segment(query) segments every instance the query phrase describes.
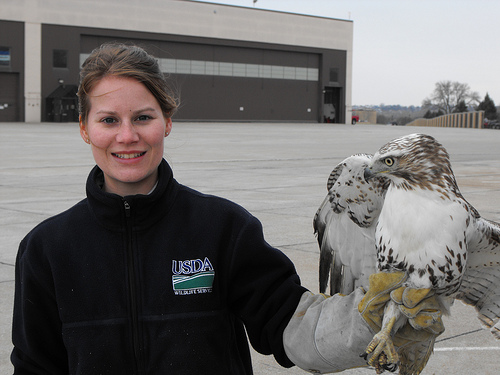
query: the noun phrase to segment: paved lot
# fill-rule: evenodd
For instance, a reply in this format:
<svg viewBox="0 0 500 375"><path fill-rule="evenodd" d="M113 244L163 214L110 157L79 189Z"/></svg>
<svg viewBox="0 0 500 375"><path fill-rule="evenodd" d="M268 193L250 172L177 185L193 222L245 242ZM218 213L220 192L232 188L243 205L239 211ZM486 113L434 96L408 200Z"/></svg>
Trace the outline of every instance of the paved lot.
<svg viewBox="0 0 500 375"><path fill-rule="evenodd" d="M174 123L174 128L166 143L165 154L179 181L201 191L226 197L239 203L256 215L263 223L267 240L282 250L294 261L305 286L317 293L317 273L318 249L311 225L314 214L326 193L326 180L333 167L345 157L358 152L374 152L387 141L398 136L415 132L425 132L438 138L448 148L459 185L464 196L487 218L500 222L500 130L401 127L365 125L226 123ZM77 124L45 124L0 123L0 294L0 374L12 373L9 357L11 348L10 331L14 282L14 264L18 243L27 232L40 221L70 207L84 197L84 182L93 162L89 148L79 137ZM457 302L453 309L452 317L445 320L446 329L436 346L436 350L423 374L498 374L500 366L500 343L481 327L472 308ZM304 374L300 369L281 369L272 358L254 354L255 374ZM358 369L345 372L349 374L375 374L372 370Z"/></svg>

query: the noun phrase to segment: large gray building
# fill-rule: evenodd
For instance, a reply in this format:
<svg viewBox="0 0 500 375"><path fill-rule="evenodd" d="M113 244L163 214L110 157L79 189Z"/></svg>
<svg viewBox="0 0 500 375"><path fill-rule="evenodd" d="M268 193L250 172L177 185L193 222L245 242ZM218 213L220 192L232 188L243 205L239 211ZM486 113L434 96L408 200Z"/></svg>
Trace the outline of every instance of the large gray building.
<svg viewBox="0 0 500 375"><path fill-rule="evenodd" d="M169 75L181 101L181 106L174 119L181 120L253 121L288 121L321 122L335 113L335 122L351 122L352 57L353 23L349 21L183 0L49 0L2 0L0 11L0 121L24 121L29 122L50 121L77 122L76 91L81 63L92 50L104 42L115 41L138 44L159 58L162 70Z"/></svg>

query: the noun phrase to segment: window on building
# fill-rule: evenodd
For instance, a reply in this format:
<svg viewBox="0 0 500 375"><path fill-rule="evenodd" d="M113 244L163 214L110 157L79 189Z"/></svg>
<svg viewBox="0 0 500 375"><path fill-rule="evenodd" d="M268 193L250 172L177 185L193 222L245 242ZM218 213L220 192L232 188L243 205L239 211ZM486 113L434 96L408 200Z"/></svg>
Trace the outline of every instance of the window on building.
<svg viewBox="0 0 500 375"><path fill-rule="evenodd" d="M56 68L66 68L68 67L67 62L67 50L60 50L56 49L54 50L53 51L53 67Z"/></svg>
<svg viewBox="0 0 500 375"><path fill-rule="evenodd" d="M162 72L176 74L190 74L220 76L279 79L292 80L319 81L319 69L302 67L271 65L251 64L213 61L195 60L160 58L159 62ZM80 66L85 60L90 55L86 54L80 54ZM336 69L337 73L338 76L338 69Z"/></svg>
<svg viewBox="0 0 500 375"><path fill-rule="evenodd" d="M11 58L10 49L9 47L4 47L0 46L0 67L9 67L10 65Z"/></svg>

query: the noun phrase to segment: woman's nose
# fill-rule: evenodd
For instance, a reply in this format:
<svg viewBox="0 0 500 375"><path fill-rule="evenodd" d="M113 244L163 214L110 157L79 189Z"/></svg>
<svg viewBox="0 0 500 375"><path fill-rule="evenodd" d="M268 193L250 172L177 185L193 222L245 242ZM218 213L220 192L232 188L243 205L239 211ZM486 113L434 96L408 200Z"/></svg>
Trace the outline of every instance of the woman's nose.
<svg viewBox="0 0 500 375"><path fill-rule="evenodd" d="M117 136L117 141L121 143L131 143L136 142L139 140L139 136L135 127L130 121L125 121L120 125Z"/></svg>

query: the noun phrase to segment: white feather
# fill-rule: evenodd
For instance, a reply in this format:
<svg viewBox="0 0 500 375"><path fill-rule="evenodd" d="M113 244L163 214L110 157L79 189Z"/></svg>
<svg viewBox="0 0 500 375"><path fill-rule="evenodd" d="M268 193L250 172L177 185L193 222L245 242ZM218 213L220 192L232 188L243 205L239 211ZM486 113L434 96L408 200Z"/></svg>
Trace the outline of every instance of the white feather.
<svg viewBox="0 0 500 375"><path fill-rule="evenodd" d="M375 238L383 238L386 246L397 250L400 260L412 265L417 269L425 269L431 259L435 261L437 267L446 265L447 246L456 253L466 253L464 235L467 228L467 220L469 214L458 200L443 199L427 190L417 188L408 191L396 188L391 185L387 192L385 201L379 219ZM428 277L421 277L416 273L412 273L408 283L415 288L429 288L433 286ZM445 287L446 283L442 280L438 287ZM459 245L460 240L464 244L461 249Z"/></svg>

